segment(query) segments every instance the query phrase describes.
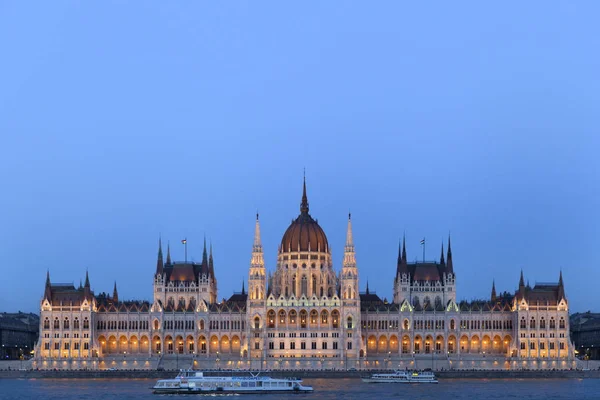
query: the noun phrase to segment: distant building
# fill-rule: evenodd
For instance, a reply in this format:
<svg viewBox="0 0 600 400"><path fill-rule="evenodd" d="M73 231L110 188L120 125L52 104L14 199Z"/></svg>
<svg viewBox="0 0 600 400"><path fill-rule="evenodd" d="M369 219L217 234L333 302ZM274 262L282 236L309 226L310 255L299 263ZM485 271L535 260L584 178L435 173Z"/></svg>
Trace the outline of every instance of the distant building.
<svg viewBox="0 0 600 400"><path fill-rule="evenodd" d="M209 367L248 368L405 368L572 368L574 356L569 337L568 305L561 273L558 282L529 286L521 273L517 292L497 295L494 283L489 300L457 302L455 266L450 240L437 261L408 262L404 240L399 247L391 302L382 299L373 291L359 292L359 269L356 261L351 218L348 218L346 240L341 268L334 270L332 251L324 231L310 214L305 182L299 212L285 232L279 245L275 270L269 273L265 265L258 214L248 274L248 289L219 302L212 248L204 247L202 262L172 261L169 246L164 261L161 240L153 279L153 302L119 300L116 283L112 294L93 294L87 272L84 286L52 284L48 274L41 306L40 328L42 335L35 351L39 368L83 368L107 365L162 365L170 359L189 360Z"/></svg>
<svg viewBox="0 0 600 400"><path fill-rule="evenodd" d="M570 318L571 338L573 342L579 358L584 359L600 360L600 313L595 313L587 312L585 313L575 313Z"/></svg>
<svg viewBox="0 0 600 400"><path fill-rule="evenodd" d="M19 312L17 313L0 313L0 358L4 360L9 359L13 360L20 359L28 359L30 356L38 339L39 329L39 318L36 314Z"/></svg>

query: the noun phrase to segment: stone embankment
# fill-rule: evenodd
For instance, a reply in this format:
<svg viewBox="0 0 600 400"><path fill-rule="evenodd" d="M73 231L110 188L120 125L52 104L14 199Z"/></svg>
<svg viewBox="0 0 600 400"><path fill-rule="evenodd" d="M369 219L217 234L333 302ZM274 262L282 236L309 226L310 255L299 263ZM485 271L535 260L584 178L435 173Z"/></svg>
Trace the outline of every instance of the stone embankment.
<svg viewBox="0 0 600 400"><path fill-rule="evenodd" d="M55 371L49 370L23 370L0 370L0 378L9 379L160 379L173 378L178 371L134 370L118 370L114 371L100 370L59 370ZM590 379L600 379L600 370L592 370L588 371L578 370L524 370L520 371L514 370L509 371L505 370L448 370L435 372L440 380L449 379ZM301 370L289 371L283 370L281 371L269 371L268 374L273 377L295 377L309 379L357 378L375 371L339 371ZM232 374L231 370L205 372L209 374ZM237 375L244 371L232 371Z"/></svg>

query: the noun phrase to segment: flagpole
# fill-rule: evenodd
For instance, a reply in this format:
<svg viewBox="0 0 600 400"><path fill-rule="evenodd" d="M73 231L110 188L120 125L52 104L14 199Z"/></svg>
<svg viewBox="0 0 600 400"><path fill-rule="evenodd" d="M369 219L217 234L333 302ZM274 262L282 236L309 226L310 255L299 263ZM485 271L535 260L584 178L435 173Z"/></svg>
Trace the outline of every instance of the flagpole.
<svg viewBox="0 0 600 400"><path fill-rule="evenodd" d="M185 262L187 265L187 236L185 239Z"/></svg>
<svg viewBox="0 0 600 400"><path fill-rule="evenodd" d="M426 245L425 236L423 239L423 264L425 261L425 243Z"/></svg>

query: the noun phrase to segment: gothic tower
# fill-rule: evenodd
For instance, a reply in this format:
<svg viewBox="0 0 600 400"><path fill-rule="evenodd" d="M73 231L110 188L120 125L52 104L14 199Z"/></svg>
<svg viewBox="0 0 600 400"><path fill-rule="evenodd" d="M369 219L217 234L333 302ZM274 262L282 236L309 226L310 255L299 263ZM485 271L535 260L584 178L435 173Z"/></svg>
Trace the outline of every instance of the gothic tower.
<svg viewBox="0 0 600 400"><path fill-rule="evenodd" d="M266 318L266 313L265 302L267 290L266 285L266 271L264 261L264 257L260 233L259 216L257 212L256 217L254 240L249 271L247 305L246 309L247 321L247 325L248 351L251 358L264 357L265 346L264 337L265 326Z"/></svg>
<svg viewBox="0 0 600 400"><path fill-rule="evenodd" d="M356 356L360 349L361 342L360 325L360 301L358 275L353 238L351 216L349 213L343 264L340 279L340 295L342 299L342 319L341 324L343 327L347 341L345 345L345 351L348 356Z"/></svg>

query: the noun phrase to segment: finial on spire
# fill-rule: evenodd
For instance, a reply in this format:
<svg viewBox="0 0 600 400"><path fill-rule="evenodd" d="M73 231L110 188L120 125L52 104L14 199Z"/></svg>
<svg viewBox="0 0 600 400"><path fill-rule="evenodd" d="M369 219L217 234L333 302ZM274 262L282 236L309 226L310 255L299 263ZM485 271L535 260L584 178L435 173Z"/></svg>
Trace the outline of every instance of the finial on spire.
<svg viewBox="0 0 600 400"><path fill-rule="evenodd" d="M300 208L301 214L307 214L309 211L309 206L307 198L306 189L306 182L305 175L304 173L303 184L303 192L301 206Z"/></svg>

